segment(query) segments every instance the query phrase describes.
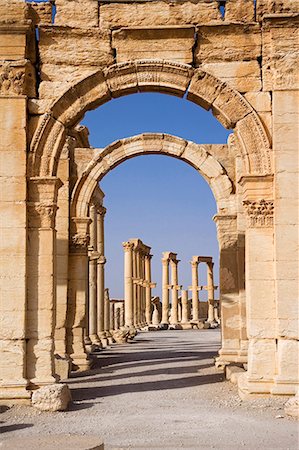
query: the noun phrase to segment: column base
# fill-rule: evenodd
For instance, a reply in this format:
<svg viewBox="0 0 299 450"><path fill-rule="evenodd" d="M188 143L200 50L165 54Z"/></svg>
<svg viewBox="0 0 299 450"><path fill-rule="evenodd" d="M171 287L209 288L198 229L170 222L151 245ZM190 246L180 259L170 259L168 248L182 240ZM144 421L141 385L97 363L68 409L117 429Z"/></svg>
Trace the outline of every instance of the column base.
<svg viewBox="0 0 299 450"><path fill-rule="evenodd" d="M72 362L69 356L67 355L64 357L62 357L56 353L54 361L55 369L55 374L58 376L59 380L64 380L68 378L71 370L71 364Z"/></svg>
<svg viewBox="0 0 299 450"><path fill-rule="evenodd" d="M10 383L8 382L0 382L0 404L4 404L9 406L16 404L30 404L31 392L28 388L28 382L25 380L21 380L23 381Z"/></svg>
<svg viewBox="0 0 299 450"><path fill-rule="evenodd" d="M167 330L169 327L169 323L163 322L159 325L160 330Z"/></svg>
<svg viewBox="0 0 299 450"><path fill-rule="evenodd" d="M87 356L84 352L82 355L71 355L72 363L72 371L83 371L90 370L91 366L91 362L88 358L87 360Z"/></svg>
<svg viewBox="0 0 299 450"><path fill-rule="evenodd" d="M247 350L233 349L221 348L218 353L219 355L216 359L216 367L218 364L218 368L221 365L225 366L230 364L233 363L243 364L247 363L248 359L247 354Z"/></svg>
<svg viewBox="0 0 299 450"><path fill-rule="evenodd" d="M298 387L298 383L293 383L285 382L280 385L276 384L274 380L260 380L254 379L249 377L248 373L244 373L238 377L238 392L241 399L267 398L271 396L290 396L296 394Z"/></svg>
<svg viewBox="0 0 299 450"><path fill-rule="evenodd" d="M183 330L192 329L192 326L190 322L181 322L180 325Z"/></svg>
<svg viewBox="0 0 299 450"><path fill-rule="evenodd" d="M297 380L288 380L278 376L277 375L274 379L274 385L271 390L271 394L276 395L296 395L299 391L299 381Z"/></svg>

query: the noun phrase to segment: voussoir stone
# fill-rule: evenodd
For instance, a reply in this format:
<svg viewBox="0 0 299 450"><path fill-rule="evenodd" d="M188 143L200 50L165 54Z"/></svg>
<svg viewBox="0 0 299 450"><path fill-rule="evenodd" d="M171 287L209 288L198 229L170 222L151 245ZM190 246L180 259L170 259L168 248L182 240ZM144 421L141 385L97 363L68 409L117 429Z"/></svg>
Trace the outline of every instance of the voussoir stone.
<svg viewBox="0 0 299 450"><path fill-rule="evenodd" d="M68 385L64 384L55 384L42 387L33 393L31 401L33 406L39 410L48 411L63 411L67 409L68 405L71 401L71 394Z"/></svg>

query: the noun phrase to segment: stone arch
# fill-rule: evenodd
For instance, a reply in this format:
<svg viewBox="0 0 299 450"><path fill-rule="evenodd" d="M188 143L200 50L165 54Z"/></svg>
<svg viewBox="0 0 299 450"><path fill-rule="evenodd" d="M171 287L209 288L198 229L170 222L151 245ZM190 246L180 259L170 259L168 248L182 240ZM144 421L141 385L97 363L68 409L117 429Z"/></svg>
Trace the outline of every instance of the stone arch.
<svg viewBox="0 0 299 450"><path fill-rule="evenodd" d="M74 217L87 217L88 213L88 206L94 191L99 181L112 169L126 160L139 155L154 154L167 155L185 161L193 167L203 176L210 186L216 200L218 211L226 214L235 213L234 203L229 200L234 191L234 187L221 164L207 151L204 145L197 144L172 135L157 133L146 133L116 141L105 148L97 151L74 188L71 204L71 215Z"/></svg>
<svg viewBox="0 0 299 450"><path fill-rule="evenodd" d="M58 161L68 130L82 119L86 111L93 109L114 98L132 93L148 91L166 93L182 97L186 96L190 100L206 109L211 110L217 119L228 129L234 129L238 143L237 147L243 162L243 174L263 175L272 173L272 166L270 144L267 134L256 112L242 95L227 84L214 77L201 69L194 69L189 65L163 60L137 60L131 62L116 64L93 73L68 89L62 96L51 104L46 113L41 116L31 142L29 161L29 176L51 176L56 175Z"/></svg>

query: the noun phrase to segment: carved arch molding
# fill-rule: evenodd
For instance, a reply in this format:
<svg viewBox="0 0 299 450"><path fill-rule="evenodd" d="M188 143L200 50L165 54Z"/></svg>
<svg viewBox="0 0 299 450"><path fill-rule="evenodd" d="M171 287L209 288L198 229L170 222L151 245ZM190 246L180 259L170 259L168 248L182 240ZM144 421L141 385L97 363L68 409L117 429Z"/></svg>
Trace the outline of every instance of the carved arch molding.
<svg viewBox="0 0 299 450"><path fill-rule="evenodd" d="M60 153L65 142L68 130L78 123L83 117L86 111L93 109L114 98L133 93L148 91L167 93L180 97L184 97L204 108L212 111L215 117L228 129L234 129L238 152L243 162L243 173L250 175L266 175L272 173L272 167L271 148L268 136L259 117L252 107L240 93L232 89L229 85L200 69L194 69L189 65L163 60L141 60L124 63L116 64L95 72L74 85L50 105L46 113L41 115L31 141L29 157L29 176L34 177L39 176L43 177L56 175Z"/></svg>
<svg viewBox="0 0 299 450"><path fill-rule="evenodd" d="M170 156L185 161L193 167L202 175L209 185L217 203L218 210L226 211L224 213L235 213L234 205L234 201L231 201L231 196L235 197L233 184L222 165L218 162L216 158L209 154L204 145L197 144L172 135L157 133L146 133L119 140L102 149L95 150L96 154L85 169L83 174L78 181L73 191L71 203L71 215L74 217L87 217L88 213L88 208L94 191L99 181L112 169L126 160L139 155L152 154L158 154Z"/></svg>

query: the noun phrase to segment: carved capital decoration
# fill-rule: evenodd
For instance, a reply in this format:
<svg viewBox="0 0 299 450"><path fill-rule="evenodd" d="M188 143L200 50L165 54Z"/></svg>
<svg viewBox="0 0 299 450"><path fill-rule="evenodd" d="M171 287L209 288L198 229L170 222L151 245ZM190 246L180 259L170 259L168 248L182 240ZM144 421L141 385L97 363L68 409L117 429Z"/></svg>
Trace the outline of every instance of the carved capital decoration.
<svg viewBox="0 0 299 450"><path fill-rule="evenodd" d="M101 206L98 208L97 209L97 214L100 216L105 216L106 212L107 211L105 207Z"/></svg>
<svg viewBox="0 0 299 450"><path fill-rule="evenodd" d="M274 204L273 200L266 200L263 199L259 200L253 201L247 200L242 202L245 209L247 215L249 227L272 227L273 225L274 208Z"/></svg>
<svg viewBox="0 0 299 450"><path fill-rule="evenodd" d="M90 239L90 235L81 233L77 233L72 236L71 235L70 248L72 252L74 252L87 251Z"/></svg>
<svg viewBox="0 0 299 450"><path fill-rule="evenodd" d="M134 246L135 245L131 242L123 242L123 245L122 243L125 252L132 251Z"/></svg>
<svg viewBox="0 0 299 450"><path fill-rule="evenodd" d="M56 204L49 204L33 202L27 202L28 210L28 214L29 228L43 228L50 229L48 228L54 229L55 227L56 210L58 209Z"/></svg>
<svg viewBox="0 0 299 450"><path fill-rule="evenodd" d="M25 66L21 67L15 67L15 65L5 64L0 67L0 95L5 96L16 96L23 95L25 90Z"/></svg>

